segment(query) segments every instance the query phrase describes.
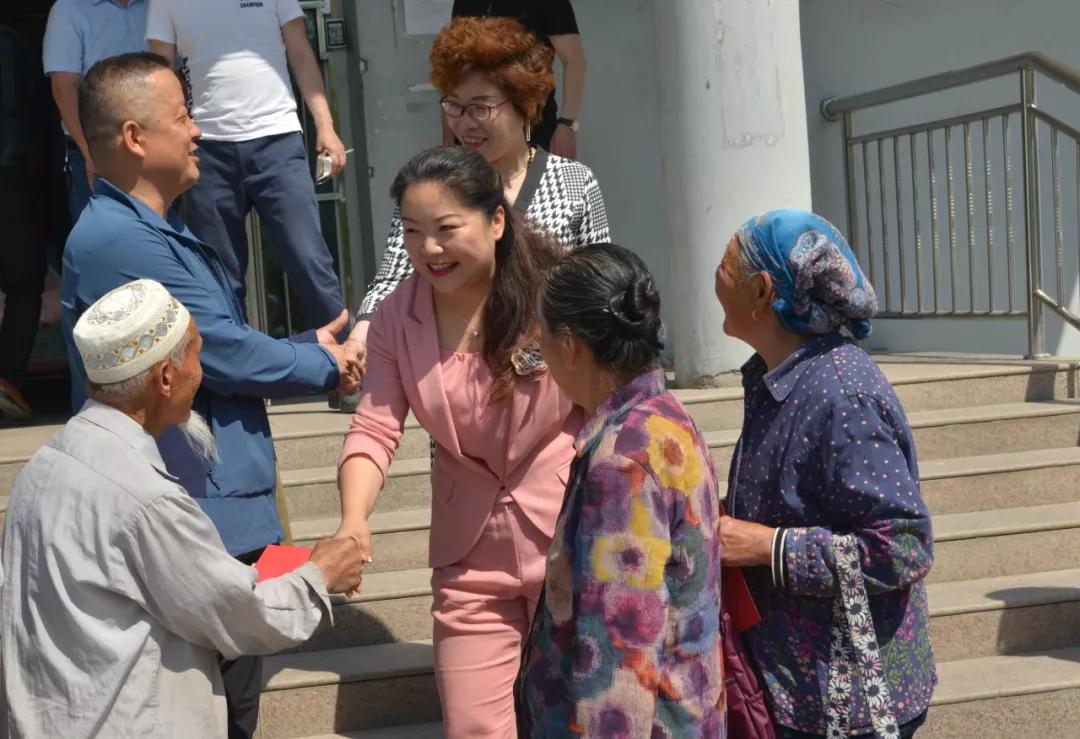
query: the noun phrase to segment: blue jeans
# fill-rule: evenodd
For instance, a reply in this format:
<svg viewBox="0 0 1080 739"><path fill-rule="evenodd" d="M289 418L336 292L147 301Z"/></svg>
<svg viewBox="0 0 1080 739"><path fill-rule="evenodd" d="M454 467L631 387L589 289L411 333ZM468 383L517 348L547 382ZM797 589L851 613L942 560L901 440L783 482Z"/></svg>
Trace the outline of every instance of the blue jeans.
<svg viewBox="0 0 1080 739"><path fill-rule="evenodd" d="M66 138L66 144L67 166L70 178L68 193L68 203L72 226L76 221L89 200L91 193L87 179L85 159L75 143L70 138Z"/></svg>
<svg viewBox="0 0 1080 739"><path fill-rule="evenodd" d="M302 135L298 132L238 142L200 140L199 144L200 178L187 194L188 224L193 233L219 254L238 297L243 304L246 292L245 279L249 258L245 219L253 206L266 227L302 309L308 328L317 328L336 318L345 307L341 287L330 252L322 235L320 217Z"/></svg>

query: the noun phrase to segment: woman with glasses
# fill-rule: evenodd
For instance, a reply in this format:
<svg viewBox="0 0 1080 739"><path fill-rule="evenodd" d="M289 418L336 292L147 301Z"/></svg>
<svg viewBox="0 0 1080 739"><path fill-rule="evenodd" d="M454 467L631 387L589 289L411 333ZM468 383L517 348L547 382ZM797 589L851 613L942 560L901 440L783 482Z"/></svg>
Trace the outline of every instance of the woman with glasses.
<svg viewBox="0 0 1080 739"><path fill-rule="evenodd" d="M507 201L522 213L527 224L553 238L564 249L610 240L604 201L597 180L587 166L528 145L532 125L538 121L555 82L552 66L553 50L511 18L455 18L436 38L431 51L432 83L443 96L441 104L447 123L462 146L480 153L502 177ZM387 245L379 268L362 303L348 344L363 360L369 323L380 302L414 271L405 250L400 212L395 211L390 226Z"/></svg>

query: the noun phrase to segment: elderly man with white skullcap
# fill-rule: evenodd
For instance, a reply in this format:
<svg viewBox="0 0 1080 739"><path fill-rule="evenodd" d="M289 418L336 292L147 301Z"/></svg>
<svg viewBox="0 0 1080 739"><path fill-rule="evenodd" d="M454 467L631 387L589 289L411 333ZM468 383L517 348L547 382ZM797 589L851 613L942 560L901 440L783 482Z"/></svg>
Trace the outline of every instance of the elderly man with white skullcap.
<svg viewBox="0 0 1080 739"><path fill-rule="evenodd" d="M214 456L213 437L190 407L201 378L201 338L189 312L156 281L138 280L112 290L89 307L74 327L74 339L88 376L90 399L59 433L31 458L15 481L4 525L3 566L8 575L0 600L0 643L4 668L1 733L17 737L160 736L225 737L227 721L218 657L269 653L302 643L330 613L327 594L353 591L360 583L361 552L353 539L318 542L308 562L291 573L259 583L254 569L229 556L212 522L166 468L154 440L165 428L179 424L198 455Z"/></svg>

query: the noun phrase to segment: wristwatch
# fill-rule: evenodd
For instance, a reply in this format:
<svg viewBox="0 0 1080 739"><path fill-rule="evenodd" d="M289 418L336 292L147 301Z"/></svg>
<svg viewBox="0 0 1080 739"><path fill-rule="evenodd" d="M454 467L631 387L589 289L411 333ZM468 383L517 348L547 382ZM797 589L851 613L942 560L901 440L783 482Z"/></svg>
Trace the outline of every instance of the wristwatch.
<svg viewBox="0 0 1080 739"><path fill-rule="evenodd" d="M573 119L562 117L557 118L557 124L565 125L575 132L575 133L579 131L580 125L579 121Z"/></svg>

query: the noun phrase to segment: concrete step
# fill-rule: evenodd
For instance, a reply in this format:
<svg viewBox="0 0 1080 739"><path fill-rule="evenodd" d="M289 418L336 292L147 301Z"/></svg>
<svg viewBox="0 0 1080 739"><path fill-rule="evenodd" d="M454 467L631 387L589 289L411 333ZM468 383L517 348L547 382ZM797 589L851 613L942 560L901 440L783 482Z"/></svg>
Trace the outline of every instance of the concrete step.
<svg viewBox="0 0 1080 739"><path fill-rule="evenodd" d="M937 667L939 680L927 723L917 736L933 739L958 739L968 737L982 739L1016 739L1020 737L1078 737L1080 730L1080 648L1071 647L1029 654L991 657L954 661L939 661Z"/></svg>
<svg viewBox="0 0 1080 739"><path fill-rule="evenodd" d="M285 413L279 412L271 414L271 425L280 471L320 467L336 466L340 457L344 436L352 417L348 414L321 409L317 411L299 410ZM398 447L397 456L402 459L423 458L429 455L429 436L410 414L406 422L403 434Z"/></svg>
<svg viewBox="0 0 1080 739"><path fill-rule="evenodd" d="M432 674L432 658L429 641L416 641L393 644L280 655L268 658L258 737L268 739L309 735L313 732L348 732L410 724L437 719L438 705ZM939 680L925 734L932 737L969 737L1011 739L1020 736L1073 737L1080 720L1080 648L1072 647L1033 653L938 661Z"/></svg>
<svg viewBox="0 0 1080 739"><path fill-rule="evenodd" d="M319 468L281 471L281 476L291 517L295 519L322 518L340 515L340 500L337 485L337 466ZM398 458L393 461L387 475L386 485L379 497L378 509L382 511L402 510L430 505L430 461L428 457L414 459Z"/></svg>
<svg viewBox="0 0 1080 739"><path fill-rule="evenodd" d="M928 578L928 582L946 582L1032 573L1080 566L1080 502L1071 502L934 516L935 562ZM430 525L430 509L421 508L384 514L377 512L372 517L374 561L368 571L373 573L427 567L427 530ZM306 544L333 533L338 523L338 517L293 522L294 539L299 543Z"/></svg>
<svg viewBox="0 0 1080 739"><path fill-rule="evenodd" d="M264 664L264 686L260 707L258 739L280 739L324 733L365 730L435 721L442 718L433 673L431 641L411 641L391 644L281 654L268 657Z"/></svg>
<svg viewBox="0 0 1080 739"><path fill-rule="evenodd" d="M928 578L928 582L947 582L1057 570L1080 566L1080 502L942 515L934 518L935 548L935 562Z"/></svg>
<svg viewBox="0 0 1080 739"><path fill-rule="evenodd" d="M923 494L932 513L936 515L1068 502L1080 500L1080 446L920 461ZM294 528L304 532L333 531L326 519L338 519L340 508L335 467L282 471L282 481ZM430 504L430 462L425 459L397 459L389 470L387 484L380 496L376 515L425 507ZM7 495L0 497L0 524L7 504ZM721 482L721 494L726 493L726 480ZM307 539L318 538L312 533L305 535ZM324 519L316 523L311 519Z"/></svg>
<svg viewBox="0 0 1080 739"><path fill-rule="evenodd" d="M347 599L336 596L332 598L334 617L333 626L325 621L308 641L291 651L308 651L428 639L432 638L432 607L431 571L425 568L371 574L365 569L361 593Z"/></svg>
<svg viewBox="0 0 1080 739"><path fill-rule="evenodd" d="M935 656L940 661L1019 653L1070 646L1077 642L1076 624L1080 622L1080 568L928 585L928 592ZM323 625L310 640L295 651L306 651L431 638L431 606L430 569L418 568L404 571L366 574L361 595L334 601L334 626Z"/></svg>
<svg viewBox="0 0 1080 739"><path fill-rule="evenodd" d="M891 383L908 413L930 410L954 409L983 404L989 399L1005 402L1033 401L1076 396L1075 380L1070 380L1067 362L1034 362L1005 358L996 361L987 357L960 360L940 357L916 357L908 355L876 355L875 359Z"/></svg>
<svg viewBox="0 0 1080 739"><path fill-rule="evenodd" d="M990 398L1000 403L1050 400L1055 397L1066 397L1076 389L1069 387L1067 364L1052 362L1031 363L1014 360L976 362L945 362L926 359L912 361L903 357L879 357L879 363L892 382L908 413L956 409L980 405ZM350 415L329 411L321 401L271 407L271 418L281 469L287 470L336 465L341 440L350 420ZM687 406L702 431L734 429L741 427L743 407L741 387L699 390L677 390L676 394ZM428 443L424 432L410 415L398 454L399 458L424 457Z"/></svg>
<svg viewBox="0 0 1080 739"><path fill-rule="evenodd" d="M1080 446L1065 447L944 459L932 459L920 462L923 494L931 511L934 515L1066 502L1080 500ZM322 468L282 471L282 482L294 527L304 531L329 529L326 523L308 524L309 519L336 519L341 511L336 480L336 466ZM421 508L430 505L430 465L427 458L395 460L389 471L386 487L380 495L377 512L384 513ZM7 495L0 495L0 523L7 503ZM721 484L721 494L726 491L726 479Z"/></svg>
<svg viewBox="0 0 1080 739"><path fill-rule="evenodd" d="M936 515L1068 502L1080 500L1080 445L977 456L919 461L923 495L932 514Z"/></svg>
<svg viewBox="0 0 1080 739"><path fill-rule="evenodd" d="M931 615L931 627L935 656L938 662L1024 653L1075 646L1078 642L1077 625L1080 621L1080 568L1057 571L933 584L928 585L928 596Z"/></svg>
<svg viewBox="0 0 1080 739"><path fill-rule="evenodd" d="M933 411L910 414L918 450L924 495L934 514L993 509L997 507L1062 502L1080 499L1080 406L1074 400L978 407L956 411ZM335 466L281 472L292 519L337 517L340 509ZM427 506L430 500L429 463L427 457L419 459L397 458L391 466L386 486L378 503L379 510L395 510ZM739 431L731 429L704 433L724 481Z"/></svg>
<svg viewBox="0 0 1080 739"><path fill-rule="evenodd" d="M1074 447L1080 440L1080 400L1050 400L1034 402L1006 403L957 409L920 411L908 414L919 460L932 460L1037 450L1053 447ZM725 475L740 431L734 430L703 433L720 471Z"/></svg>
<svg viewBox="0 0 1080 739"><path fill-rule="evenodd" d="M1053 362L1030 363L1013 359L956 361L885 356L876 358L893 382L909 414L925 411L942 411L976 405L990 398L1002 403L1019 403L1023 401L1042 401L1075 393L1066 364ZM269 410L281 471L318 469L336 466L344 433L350 421L350 415L330 410L320 401L274 405ZM742 416L741 388L676 391L704 431L713 431L739 428ZM0 429L0 495L9 493L15 475L29 456L56 432L58 425ZM401 460L427 458L428 439L410 415L398 455ZM1075 446L1076 438L1057 446ZM964 455L982 453L967 450Z"/></svg>
<svg viewBox="0 0 1080 739"><path fill-rule="evenodd" d="M375 511L369 521L372 531L373 561L364 570L369 573L383 573L428 566L428 538L431 518L430 507L383 512ZM332 518L309 519L292 522L292 533L296 544L309 546L319 539L332 535L337 528L340 518L336 516Z"/></svg>

